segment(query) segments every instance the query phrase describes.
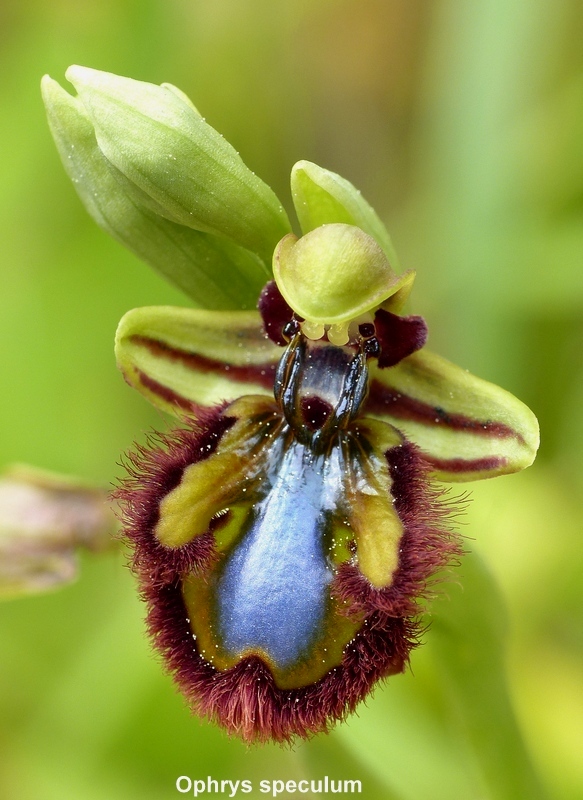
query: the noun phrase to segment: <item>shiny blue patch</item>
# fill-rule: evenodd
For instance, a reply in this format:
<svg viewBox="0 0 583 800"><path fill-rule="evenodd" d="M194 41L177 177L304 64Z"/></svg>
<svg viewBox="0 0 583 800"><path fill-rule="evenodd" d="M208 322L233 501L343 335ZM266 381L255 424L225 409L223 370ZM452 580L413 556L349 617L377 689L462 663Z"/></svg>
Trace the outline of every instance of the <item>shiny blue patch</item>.
<svg viewBox="0 0 583 800"><path fill-rule="evenodd" d="M327 514L333 506L338 482L337 471L331 474L331 461L315 457L299 443L293 442L284 456L274 477L270 491L257 507L251 525L227 559L218 587L218 608L219 626L223 643L227 651L234 654L250 649L261 648L281 669L291 666L307 651L320 633L325 614L332 572L327 561L323 542Z"/></svg>

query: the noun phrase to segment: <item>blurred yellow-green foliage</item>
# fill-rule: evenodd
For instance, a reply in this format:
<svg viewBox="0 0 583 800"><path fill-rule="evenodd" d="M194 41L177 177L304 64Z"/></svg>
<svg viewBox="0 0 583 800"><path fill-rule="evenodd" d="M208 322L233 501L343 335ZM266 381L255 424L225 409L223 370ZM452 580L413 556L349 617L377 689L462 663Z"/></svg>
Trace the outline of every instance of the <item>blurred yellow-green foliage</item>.
<svg viewBox="0 0 583 800"><path fill-rule="evenodd" d="M177 776L253 779L338 776L363 780L363 798L408 800L575 800L583 796L583 550L581 545L583 498L583 7L578 0L142 0L20 0L5 0L0 7L0 232L1 462L23 461L107 484L119 473L119 455L148 429L168 424L124 384L115 367L111 341L117 321L129 307L187 301L97 228L87 216L65 175L45 123L38 85L45 71L61 82L67 65L76 63L158 83L166 81L179 85L289 207L289 167L303 157L340 173L359 187L388 224L403 265L419 270L413 309L428 318L433 349L512 391L532 406L542 422L542 446L537 464L525 473L475 485L463 530L488 570L467 559L442 597L426 645L413 655L412 674L391 679L348 724L295 750L247 749L210 725L191 718L149 650L130 574L117 554L87 557L78 583L53 594L0 605L0 797L10 800L146 800L175 797Z"/></svg>

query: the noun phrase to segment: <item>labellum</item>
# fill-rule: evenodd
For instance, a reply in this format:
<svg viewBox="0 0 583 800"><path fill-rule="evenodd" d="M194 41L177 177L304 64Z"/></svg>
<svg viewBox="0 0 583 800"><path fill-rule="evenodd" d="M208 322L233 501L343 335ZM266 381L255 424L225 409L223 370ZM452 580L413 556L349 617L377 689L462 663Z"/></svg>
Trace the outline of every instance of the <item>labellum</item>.
<svg viewBox="0 0 583 800"><path fill-rule="evenodd" d="M538 425L532 412L512 395L425 350L426 326L421 317L402 315L415 273L395 274L396 256L384 224L347 180L304 160L291 171L292 196L303 236L295 237L280 202L175 86L156 86L76 66L67 74L79 93L75 98L45 75L43 93L55 142L83 203L98 224L181 288L197 308L154 307L130 310L121 321L116 336L116 358L126 381L159 409L178 417L182 426L130 454L129 475L117 493L154 644L193 710L249 741L286 741L324 731L354 709L380 679L403 671L419 636L419 615L436 574L460 556L460 541L448 525L449 506L431 480L466 481L518 471L532 463L538 446Z"/></svg>

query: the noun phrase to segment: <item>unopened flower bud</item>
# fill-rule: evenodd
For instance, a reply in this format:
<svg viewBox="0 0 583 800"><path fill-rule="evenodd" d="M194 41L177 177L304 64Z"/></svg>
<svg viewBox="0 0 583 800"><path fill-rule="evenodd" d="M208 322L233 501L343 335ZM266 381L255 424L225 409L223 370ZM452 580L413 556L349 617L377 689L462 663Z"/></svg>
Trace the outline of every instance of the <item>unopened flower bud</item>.
<svg viewBox="0 0 583 800"><path fill-rule="evenodd" d="M116 523L105 492L81 484L72 479L48 473L29 467L17 467L4 474L0 481L0 599L37 593L58 587L75 579L78 571L76 551L81 548L97 551L111 547L111 535L115 529Z"/></svg>
<svg viewBox="0 0 583 800"><path fill-rule="evenodd" d="M287 216L272 190L247 168L232 146L203 119L183 98L167 88L78 66L71 66L65 75L73 84L94 128L98 144L104 155L136 189L141 200L162 216L186 226L225 237L267 258L282 235L290 229Z"/></svg>

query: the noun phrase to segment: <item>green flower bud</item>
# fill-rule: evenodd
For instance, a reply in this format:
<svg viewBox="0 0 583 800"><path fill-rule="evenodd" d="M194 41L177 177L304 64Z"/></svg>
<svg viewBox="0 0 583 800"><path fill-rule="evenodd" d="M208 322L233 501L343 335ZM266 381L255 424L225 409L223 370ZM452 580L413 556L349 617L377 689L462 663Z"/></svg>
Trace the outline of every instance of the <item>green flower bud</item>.
<svg viewBox="0 0 583 800"><path fill-rule="evenodd" d="M343 331L350 321L378 307L411 280L410 274L396 277L380 245L372 237L356 226L336 223L322 225L299 239L291 233L282 239L274 254L274 274L279 290L292 309L305 320L304 331L311 339L323 335L323 325L335 326L332 334L339 344L346 335Z"/></svg>
<svg viewBox="0 0 583 800"><path fill-rule="evenodd" d="M48 75L42 80L42 91L50 127L65 168L88 212L102 228L179 287L198 305L214 309L254 308L261 288L269 276L269 269L259 256L225 238L206 233L175 223L156 213L136 199L136 189L104 156L97 143L93 126L79 98L74 98ZM165 89L185 98L178 89L165 84Z"/></svg>
<svg viewBox="0 0 583 800"><path fill-rule="evenodd" d="M12 468L0 478L0 598L4 599L46 591L68 583L76 578L78 571L76 550L81 547L96 551L111 547L111 536L116 528L116 522L105 493L68 477L57 475L26 466Z"/></svg>
<svg viewBox="0 0 583 800"><path fill-rule="evenodd" d="M271 189L246 167L232 146L207 124L182 94L176 90L73 65L65 74L77 90L79 98L94 128L98 145L105 158L120 172L138 202L171 221L205 232L225 237L259 255L268 263L276 243L291 228L284 209Z"/></svg>

